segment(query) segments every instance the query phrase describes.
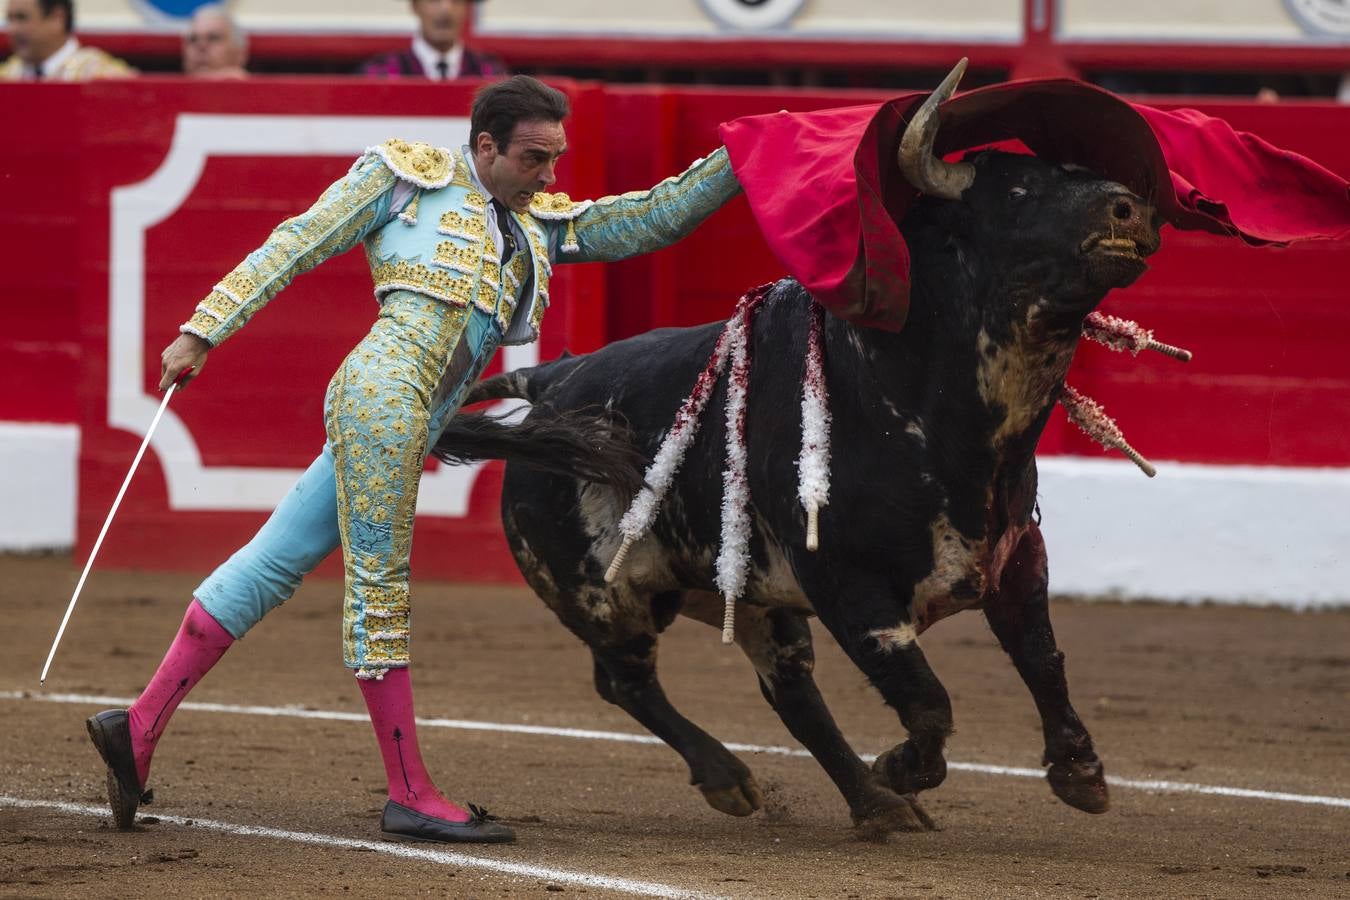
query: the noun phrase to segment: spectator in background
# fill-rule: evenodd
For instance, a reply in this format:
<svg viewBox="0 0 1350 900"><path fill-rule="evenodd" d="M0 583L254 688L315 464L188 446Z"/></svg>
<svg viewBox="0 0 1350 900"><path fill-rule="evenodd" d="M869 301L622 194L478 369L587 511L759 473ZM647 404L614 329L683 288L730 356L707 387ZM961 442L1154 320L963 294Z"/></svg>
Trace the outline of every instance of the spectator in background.
<svg viewBox="0 0 1350 900"><path fill-rule="evenodd" d="M1341 80L1337 97L1340 103L1350 103L1350 73L1346 73Z"/></svg>
<svg viewBox="0 0 1350 900"><path fill-rule="evenodd" d="M247 37L230 16L223 5L211 4L196 9L183 36L183 71L187 76L211 79L239 79L249 77L246 69L248 57Z"/></svg>
<svg viewBox="0 0 1350 900"><path fill-rule="evenodd" d="M114 77L126 77L136 74L126 63L96 48L82 46L74 36L74 12L72 0L7 0L6 7L7 32L13 55L0 64L0 81L29 81L42 80L75 81Z"/></svg>
<svg viewBox="0 0 1350 900"><path fill-rule="evenodd" d="M413 36L410 49L383 54L365 62L358 70L360 74L379 77L422 77L436 80L507 75L506 67L496 57L470 49L463 43L463 32L471 11L471 5L481 0L411 0L411 7L420 24L418 33Z"/></svg>

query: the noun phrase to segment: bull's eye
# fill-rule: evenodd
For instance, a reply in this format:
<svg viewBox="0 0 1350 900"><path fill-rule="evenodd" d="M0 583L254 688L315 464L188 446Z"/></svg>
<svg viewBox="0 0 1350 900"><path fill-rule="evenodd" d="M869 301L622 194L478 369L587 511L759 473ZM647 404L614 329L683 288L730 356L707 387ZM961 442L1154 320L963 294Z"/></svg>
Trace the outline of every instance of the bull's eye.
<svg viewBox="0 0 1350 900"><path fill-rule="evenodd" d="M1019 200L1027 196L1028 192L1025 188L1018 186L1014 186L1009 191L1009 198L1012 200Z"/></svg>

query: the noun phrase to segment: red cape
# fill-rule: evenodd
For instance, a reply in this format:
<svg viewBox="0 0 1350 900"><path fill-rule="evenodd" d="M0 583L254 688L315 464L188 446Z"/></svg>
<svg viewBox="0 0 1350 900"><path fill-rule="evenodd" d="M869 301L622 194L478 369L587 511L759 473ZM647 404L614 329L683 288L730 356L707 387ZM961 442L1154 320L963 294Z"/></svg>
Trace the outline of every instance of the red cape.
<svg viewBox="0 0 1350 900"><path fill-rule="evenodd" d="M1094 86L1062 78L999 84L963 93L941 106L942 125L934 152L944 156L969 148L1017 140L1035 155L1059 162L1084 165L1154 201L1164 219L1176 227L1236 236L1254 244L1284 244L1299 240L1350 237L1350 183L1305 157L1281 149L1195 110L1164 111L1129 102ZM908 252L897 225L918 194L902 178L894 159L904 125L927 93L910 93L884 103L798 114L784 112L738 119L722 125L719 130L761 230L779 261L832 313L864 325L899 330L909 309Z"/></svg>

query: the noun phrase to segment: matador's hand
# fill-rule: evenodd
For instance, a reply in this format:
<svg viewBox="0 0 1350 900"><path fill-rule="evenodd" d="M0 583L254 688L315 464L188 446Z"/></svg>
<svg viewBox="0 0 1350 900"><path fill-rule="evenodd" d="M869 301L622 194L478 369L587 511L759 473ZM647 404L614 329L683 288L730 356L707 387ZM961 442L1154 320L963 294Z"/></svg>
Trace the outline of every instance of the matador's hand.
<svg viewBox="0 0 1350 900"><path fill-rule="evenodd" d="M183 333L164 350L161 357L162 367L162 375L159 387L161 391L165 390L182 376L179 388L185 388L189 382L200 374L211 346L207 341L193 334ZM184 376L187 369L193 370Z"/></svg>

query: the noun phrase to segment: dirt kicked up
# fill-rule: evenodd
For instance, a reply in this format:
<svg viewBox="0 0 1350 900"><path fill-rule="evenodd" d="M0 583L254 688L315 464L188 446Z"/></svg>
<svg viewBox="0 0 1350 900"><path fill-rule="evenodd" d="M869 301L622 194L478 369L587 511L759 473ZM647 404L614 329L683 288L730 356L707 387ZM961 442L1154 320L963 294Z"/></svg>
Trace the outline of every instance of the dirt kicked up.
<svg viewBox="0 0 1350 900"><path fill-rule="evenodd" d="M956 616L921 639L933 665L952 693L957 728L947 756L955 765L945 784L922 799L943 830L869 843L854 838L843 801L814 761L782 752L739 750L768 796L766 810L743 820L708 809L677 756L665 746L621 740L641 727L593 693L589 654L525 589L418 584L414 680L419 704L427 763L449 796L485 805L518 830L518 844L454 849L380 841L382 770L356 686L339 661L340 584L317 579L231 651L195 692L168 730L150 776L157 796L134 833L117 833L103 815L103 770L84 733L84 717L140 690L177 627L196 576L95 572L44 687L38 691L37 675L79 570L68 558L0 558L0 611L8 627L0 679L0 895L37 897L216 896L445 896L449 897L672 896L869 898L1060 897L1333 897L1350 893L1350 614L1059 602L1052 609L1074 700L1113 779L1111 812L1093 817L1063 806L1040 779L998 773L997 765L1033 770L1040 760L1040 729L1029 695L977 613ZM673 703L720 740L773 748L797 747L760 696L748 662L706 626L680 620L663 639L660 670ZM878 753L902 739L897 718L818 629L818 681L843 729L859 752ZM1300 795L1277 799L1181 789L1189 784Z"/></svg>

